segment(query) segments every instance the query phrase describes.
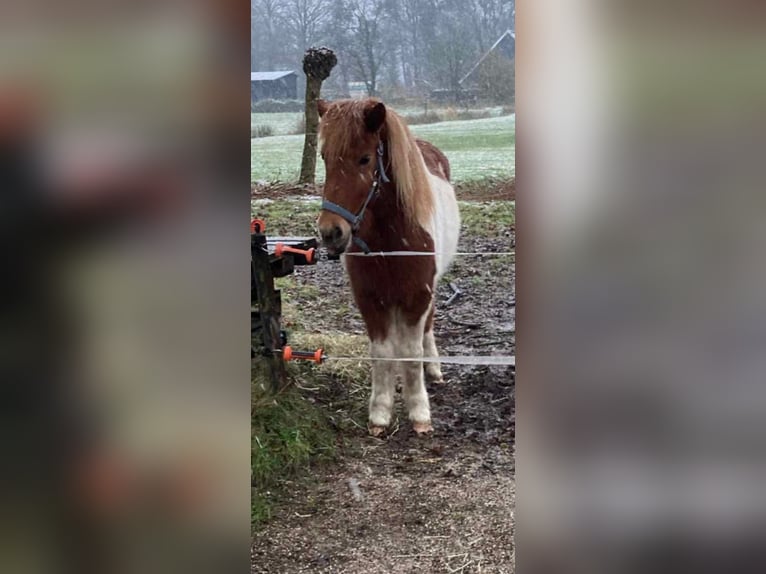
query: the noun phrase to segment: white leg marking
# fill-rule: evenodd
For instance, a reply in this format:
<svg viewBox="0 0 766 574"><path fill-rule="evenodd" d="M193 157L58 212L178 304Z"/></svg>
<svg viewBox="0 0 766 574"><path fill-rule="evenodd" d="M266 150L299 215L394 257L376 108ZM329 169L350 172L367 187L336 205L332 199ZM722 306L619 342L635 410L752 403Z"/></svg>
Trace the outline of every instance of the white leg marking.
<svg viewBox="0 0 766 574"><path fill-rule="evenodd" d="M403 381L403 396L409 415L409 419L415 423L415 428L419 433L430 429L430 412L429 401L425 386L423 371L423 363L417 362L401 363L401 369ZM424 352L423 343L423 330L427 313L415 325L411 326L402 321L398 324L397 355L404 357L422 357Z"/></svg>
<svg viewBox="0 0 766 574"><path fill-rule="evenodd" d="M371 427L381 427L385 428L390 424L394 395L396 368L397 363L386 361L373 361L372 368L372 391L369 406L369 420ZM371 357L390 358L394 357L394 344L390 336L384 340L371 343L370 347ZM380 430L376 431L371 428L372 434L379 434Z"/></svg>
<svg viewBox="0 0 766 574"><path fill-rule="evenodd" d="M443 382L443 376L439 363L433 362L429 362L424 365L426 380L433 383L439 383ZM425 333L423 339L424 353L424 357L432 357L436 358L439 356L435 341L433 330L431 329Z"/></svg>

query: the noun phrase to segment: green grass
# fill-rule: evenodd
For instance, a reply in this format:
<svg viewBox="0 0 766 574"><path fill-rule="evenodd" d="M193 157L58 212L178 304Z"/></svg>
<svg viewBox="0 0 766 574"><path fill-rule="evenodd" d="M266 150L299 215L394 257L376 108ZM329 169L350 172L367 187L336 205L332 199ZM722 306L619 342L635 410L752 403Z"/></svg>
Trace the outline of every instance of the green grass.
<svg viewBox="0 0 766 574"><path fill-rule="evenodd" d="M275 136L282 135L288 135L293 134L299 122L303 116L303 112L277 112L273 113L251 113L251 127L261 125L271 127Z"/></svg>
<svg viewBox="0 0 766 574"><path fill-rule="evenodd" d="M451 121L432 124L413 126L412 130L417 136L429 141L441 149L451 162L453 182L461 182L492 177L513 177L515 173L515 114L476 120ZM298 179L304 139L303 135L283 135L251 140L251 180L281 181L292 182ZM317 163L317 182L324 182L324 164L320 159ZM261 116L277 114L257 114Z"/></svg>
<svg viewBox="0 0 766 574"><path fill-rule="evenodd" d="M282 308L283 308L282 319L283 326L290 331L297 329L305 331L311 329L311 317L306 316L305 312L301 312L300 302L316 301L321 295L320 289L315 285L302 282L297 282L288 276L275 279L275 287L281 290ZM295 306L292 302L296 302Z"/></svg>
<svg viewBox="0 0 766 574"><path fill-rule="evenodd" d="M515 116L504 116L496 118L447 122L412 127L413 131L417 136L434 144L446 154L452 167L452 179L457 182L469 181L491 177L511 177L515 175Z"/></svg>
<svg viewBox="0 0 766 574"><path fill-rule="evenodd" d="M284 135L267 138L257 138L251 140L251 181L273 181L296 182L300 174L300 166L303 148L304 136L300 135ZM325 177L323 161L318 160L317 165L316 178L317 182L323 182Z"/></svg>
<svg viewBox="0 0 766 574"><path fill-rule="evenodd" d="M273 397L262 390L263 382L256 379L253 385L253 400L251 438L252 523L255 528L271 517L274 502L279 498L282 480L308 473L313 465L333 457L335 446L335 434L324 410L302 397L296 388L292 387Z"/></svg>
<svg viewBox="0 0 766 574"><path fill-rule="evenodd" d="M263 390L269 387L256 371L252 386L251 465L251 525L256 530L272 517L294 482L311 479L313 469L335 458L339 446L347 450L351 447L347 439L354 433L366 432L366 390L369 385L369 364L364 361L338 361L317 365L310 363L288 363L289 388L275 395ZM290 333L290 343L298 349L314 349L322 346L329 356L363 356L367 354L368 343L365 336L340 333L311 333L295 330ZM285 298L283 293L283 310L286 315L299 313L301 301Z"/></svg>
<svg viewBox="0 0 766 574"><path fill-rule="evenodd" d="M515 225L515 202L505 201L490 201L486 202L459 202L460 208L462 232L474 236L492 238L501 236Z"/></svg>
<svg viewBox="0 0 766 574"><path fill-rule="evenodd" d="M316 235L316 221L319 215L320 207L320 202L316 200L310 200L291 198L293 199L263 200L251 200L251 217L263 218L266 223L266 233L271 236L289 235L294 236L307 236L312 237Z"/></svg>

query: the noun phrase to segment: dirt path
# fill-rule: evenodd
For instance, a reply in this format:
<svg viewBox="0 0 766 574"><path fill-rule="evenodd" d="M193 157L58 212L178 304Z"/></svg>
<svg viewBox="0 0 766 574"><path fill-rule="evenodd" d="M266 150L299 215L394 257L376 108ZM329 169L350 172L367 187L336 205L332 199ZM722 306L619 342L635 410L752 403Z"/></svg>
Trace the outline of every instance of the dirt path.
<svg viewBox="0 0 766 574"><path fill-rule="evenodd" d="M430 573L513 573L515 390L512 368L442 365L446 383L429 386L435 432L430 438L418 438L412 433L398 396L396 409L400 418L391 435L383 439L370 437L361 427L349 438L338 463L320 470L313 480L288 485L289 498L277 507L275 518L253 537L251 572L288 574L301 572L365 574ZM449 276L464 292L450 307L443 304L453 294L446 280L440 283L435 333L441 354L513 354L515 323L513 260L489 262L466 257L456 262ZM339 264L302 268L293 277L300 284L321 286L323 300L348 300L348 287ZM305 306L315 328L361 333L363 326L355 311L340 316L306 301ZM501 237L464 236L459 247L461 251L506 251L513 248L513 234Z"/></svg>

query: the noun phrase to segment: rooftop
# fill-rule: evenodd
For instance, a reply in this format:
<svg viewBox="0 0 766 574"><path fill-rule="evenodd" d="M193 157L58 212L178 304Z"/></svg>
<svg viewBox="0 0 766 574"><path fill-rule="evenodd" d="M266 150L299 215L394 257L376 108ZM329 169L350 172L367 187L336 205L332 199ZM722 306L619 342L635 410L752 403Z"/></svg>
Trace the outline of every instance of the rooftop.
<svg viewBox="0 0 766 574"><path fill-rule="evenodd" d="M504 32L492 46L478 61L471 69L459 82L459 85L466 81L491 53L497 49L500 44L508 38L510 38L515 44L515 33L509 29Z"/></svg>
<svg viewBox="0 0 766 574"><path fill-rule="evenodd" d="M251 81L267 81L280 79L287 76L296 73L293 71L288 70L284 71L279 71L257 72L251 72Z"/></svg>

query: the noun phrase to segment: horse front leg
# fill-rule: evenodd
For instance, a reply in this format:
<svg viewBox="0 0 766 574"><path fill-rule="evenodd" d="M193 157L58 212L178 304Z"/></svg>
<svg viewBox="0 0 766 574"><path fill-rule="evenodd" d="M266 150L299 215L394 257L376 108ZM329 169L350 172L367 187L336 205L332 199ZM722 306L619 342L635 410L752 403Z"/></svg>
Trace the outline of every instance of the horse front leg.
<svg viewBox="0 0 766 574"><path fill-rule="evenodd" d="M372 390L369 405L369 431L372 436L380 436L390 424L394 397L397 363L390 361L372 361ZM377 358L388 359L393 358L395 347L394 342L390 336L382 340L370 342L370 355L373 359Z"/></svg>
<svg viewBox="0 0 766 574"><path fill-rule="evenodd" d="M403 397L413 429L418 434L428 433L432 430L429 400L425 386L423 362L403 362L401 368L403 383ZM397 355L401 357L418 358L424 356L424 329L427 316L425 315L414 325L400 324L397 351Z"/></svg>

